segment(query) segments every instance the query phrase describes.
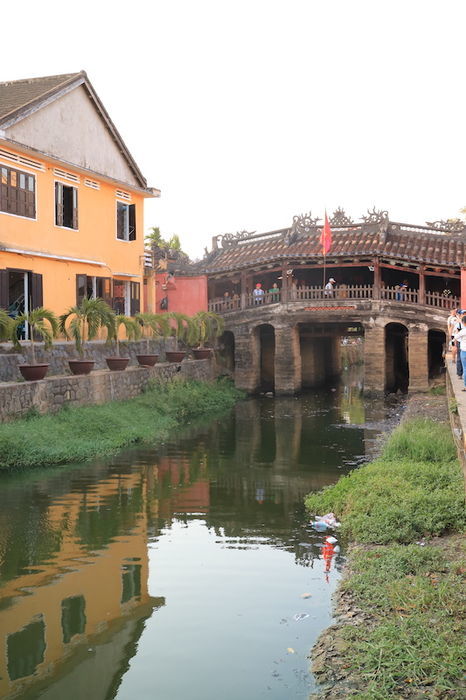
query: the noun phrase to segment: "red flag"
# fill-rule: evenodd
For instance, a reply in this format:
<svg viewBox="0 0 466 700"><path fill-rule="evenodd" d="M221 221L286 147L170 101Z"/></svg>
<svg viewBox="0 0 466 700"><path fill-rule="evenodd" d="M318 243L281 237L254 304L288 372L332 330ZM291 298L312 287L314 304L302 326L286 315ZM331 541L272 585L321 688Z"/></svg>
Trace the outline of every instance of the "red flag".
<svg viewBox="0 0 466 700"><path fill-rule="evenodd" d="M322 252L324 256L327 254L331 247L332 243L332 234L326 211L325 213L325 221L319 241L322 246Z"/></svg>

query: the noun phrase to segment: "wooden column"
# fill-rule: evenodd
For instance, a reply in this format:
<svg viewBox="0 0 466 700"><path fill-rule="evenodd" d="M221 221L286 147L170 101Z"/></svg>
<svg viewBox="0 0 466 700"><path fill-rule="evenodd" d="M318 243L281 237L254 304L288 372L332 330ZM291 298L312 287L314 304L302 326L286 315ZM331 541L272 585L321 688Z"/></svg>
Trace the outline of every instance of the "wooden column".
<svg viewBox="0 0 466 700"><path fill-rule="evenodd" d="M282 285L281 302L284 303L288 301L288 280L287 271L288 267L286 263L284 261L282 264Z"/></svg>
<svg viewBox="0 0 466 700"><path fill-rule="evenodd" d="M245 309L246 307L246 271L241 271L240 275L241 289L241 309Z"/></svg>
<svg viewBox="0 0 466 700"><path fill-rule="evenodd" d="M425 305L426 301L425 288L425 265L419 265L419 286L418 303L424 305Z"/></svg>
<svg viewBox="0 0 466 700"><path fill-rule="evenodd" d="M374 258L373 263L374 271L373 294L373 299L379 300L381 295L381 270L379 260L378 258Z"/></svg>

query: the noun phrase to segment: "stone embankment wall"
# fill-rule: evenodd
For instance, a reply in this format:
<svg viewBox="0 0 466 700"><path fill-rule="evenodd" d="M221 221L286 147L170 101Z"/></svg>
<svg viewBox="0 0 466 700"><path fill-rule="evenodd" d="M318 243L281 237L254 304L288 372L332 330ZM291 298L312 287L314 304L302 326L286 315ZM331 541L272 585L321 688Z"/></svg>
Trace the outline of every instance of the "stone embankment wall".
<svg viewBox="0 0 466 700"><path fill-rule="evenodd" d="M60 342L54 344L51 350L45 351L42 343L36 343L36 363L49 363L48 375L62 375L69 372L68 360L78 359L74 343L70 342ZM11 382L22 379L17 364L32 363L32 355L29 343L25 343L21 353L16 353L10 343L0 343L0 382L5 381ZM95 369L106 369L105 358L117 355L115 345L107 345L101 341L86 342L85 358L95 361ZM130 365L138 365L136 355L147 353L147 341L125 342L120 342L120 356L130 358ZM149 339L149 353L159 354L159 361L165 361L165 350L174 350L174 339Z"/></svg>
<svg viewBox="0 0 466 700"><path fill-rule="evenodd" d="M214 364L212 360L185 360L181 363L162 363L150 368L146 367L129 367L123 371L112 372L108 370L98 370L84 376L63 375L49 377L43 380L28 382L0 382L0 422L8 421L34 410L40 413L56 412L65 405L103 404L109 401L133 398L140 394L151 380L166 381L176 376L207 381L214 378Z"/></svg>

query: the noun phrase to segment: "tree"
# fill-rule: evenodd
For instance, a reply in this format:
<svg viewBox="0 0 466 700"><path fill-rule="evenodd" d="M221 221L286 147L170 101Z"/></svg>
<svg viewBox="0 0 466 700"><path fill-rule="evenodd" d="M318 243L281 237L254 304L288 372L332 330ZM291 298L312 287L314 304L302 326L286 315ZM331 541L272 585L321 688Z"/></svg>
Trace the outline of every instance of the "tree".
<svg viewBox="0 0 466 700"><path fill-rule="evenodd" d="M99 298L90 299L85 297L80 304L72 307L59 318L60 331L68 341L70 337L74 340L76 349L81 358L84 354L85 344L87 340L91 340L95 338L100 328L106 328L109 335L113 337L115 322L115 314L103 299ZM66 327L69 320L69 329Z"/></svg>
<svg viewBox="0 0 466 700"><path fill-rule="evenodd" d="M164 239L161 234L159 227L151 227L148 234L145 237L145 243L153 249L157 248L164 251L175 251L180 256L188 257L186 253L182 250L179 236L177 234L173 234L170 238Z"/></svg>
<svg viewBox="0 0 466 700"><path fill-rule="evenodd" d="M49 349L52 345L53 339L58 335L58 321L53 312L43 307L38 307L31 311L18 315L11 325L11 339L14 346L15 350L21 350L21 345L18 338L18 329L27 323L30 328L30 336L32 356L32 363L36 365L36 360L34 336L37 335L43 340L45 349Z"/></svg>

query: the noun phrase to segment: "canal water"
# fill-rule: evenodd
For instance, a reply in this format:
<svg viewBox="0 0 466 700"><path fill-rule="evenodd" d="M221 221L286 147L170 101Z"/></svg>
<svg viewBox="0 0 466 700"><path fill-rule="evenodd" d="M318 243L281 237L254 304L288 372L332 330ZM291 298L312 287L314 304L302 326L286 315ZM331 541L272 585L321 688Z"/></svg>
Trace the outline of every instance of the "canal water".
<svg viewBox="0 0 466 700"><path fill-rule="evenodd" d="M303 508L303 496L330 483L374 454L379 436L397 421L402 402L366 401L361 397L361 374L358 369L346 375L341 384L298 397L248 399L239 403L231 413L204 424L189 425L157 446L129 450L110 459L1 477L0 498L0 697L51 700L214 700L307 698L314 687L307 656L318 635L331 621L331 596L339 580L345 548L323 548L326 535L311 528Z"/></svg>

